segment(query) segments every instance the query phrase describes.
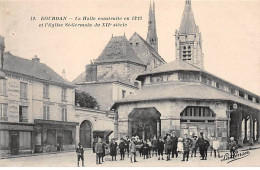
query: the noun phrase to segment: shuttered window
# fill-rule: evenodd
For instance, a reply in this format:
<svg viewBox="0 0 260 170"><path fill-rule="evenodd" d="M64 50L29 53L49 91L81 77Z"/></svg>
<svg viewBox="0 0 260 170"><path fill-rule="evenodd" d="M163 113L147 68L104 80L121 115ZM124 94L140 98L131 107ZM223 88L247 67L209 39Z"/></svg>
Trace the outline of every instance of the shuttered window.
<svg viewBox="0 0 260 170"><path fill-rule="evenodd" d="M6 80L4 79L0 79L0 95L6 95Z"/></svg>
<svg viewBox="0 0 260 170"><path fill-rule="evenodd" d="M20 98L22 98L27 99L28 95L27 96L28 90L28 84L26 83L21 82L20 85Z"/></svg>
<svg viewBox="0 0 260 170"><path fill-rule="evenodd" d="M44 105L43 108L43 119L46 120L50 120L50 106L46 105Z"/></svg>
<svg viewBox="0 0 260 170"><path fill-rule="evenodd" d="M19 132L19 144L20 148L26 149L30 149L31 147L31 132Z"/></svg>
<svg viewBox="0 0 260 170"><path fill-rule="evenodd" d="M9 131L0 131L0 149L3 148L4 149L5 148L9 148Z"/></svg>

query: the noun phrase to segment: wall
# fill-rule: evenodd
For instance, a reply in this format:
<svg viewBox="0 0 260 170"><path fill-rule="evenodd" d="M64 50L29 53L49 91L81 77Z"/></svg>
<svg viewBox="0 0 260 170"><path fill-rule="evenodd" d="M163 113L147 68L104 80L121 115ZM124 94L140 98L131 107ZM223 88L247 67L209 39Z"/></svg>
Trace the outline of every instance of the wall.
<svg viewBox="0 0 260 170"><path fill-rule="evenodd" d="M90 83L82 85L77 85L77 89L83 91L87 92L88 93L97 100L98 104L100 105L100 109L103 110L109 110L113 103L113 98L112 94L113 90L112 82L110 83Z"/></svg>
<svg viewBox="0 0 260 170"><path fill-rule="evenodd" d="M94 130L107 130L114 131L114 124L113 113L111 112L103 111L99 110L91 109L76 107L75 115L77 120L78 123L79 121L79 126L76 127L76 142L78 145L80 137L79 136L79 132L81 123L86 120L90 122L92 127L92 134ZM113 137L113 134L111 134L110 137ZM93 137L93 134L92 135Z"/></svg>

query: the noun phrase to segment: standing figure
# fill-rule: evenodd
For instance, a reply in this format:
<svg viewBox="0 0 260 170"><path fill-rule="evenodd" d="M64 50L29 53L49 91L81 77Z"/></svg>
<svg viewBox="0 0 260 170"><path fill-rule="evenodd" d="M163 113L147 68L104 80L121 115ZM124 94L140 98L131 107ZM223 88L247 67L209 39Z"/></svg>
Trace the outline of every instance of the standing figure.
<svg viewBox="0 0 260 170"><path fill-rule="evenodd" d="M160 160L160 155L162 158L163 161L164 159L163 158L164 144L162 137L160 137L158 143L157 142L158 152L158 160Z"/></svg>
<svg viewBox="0 0 260 170"><path fill-rule="evenodd" d="M210 151L210 156L212 156L213 148L213 140L214 140L211 136L209 139L209 145L210 143L209 147Z"/></svg>
<svg viewBox="0 0 260 170"><path fill-rule="evenodd" d="M149 155L148 157L149 151L149 144L148 146L147 141L144 141L143 148L143 157L144 159L148 159Z"/></svg>
<svg viewBox="0 0 260 170"><path fill-rule="evenodd" d="M82 161L82 167L84 167L84 150L81 144L82 143L79 143L77 148L76 149L77 157L78 161L77 162L77 166L79 167L80 158Z"/></svg>
<svg viewBox="0 0 260 170"><path fill-rule="evenodd" d="M209 143L210 140L208 138L204 140L204 143L205 147L204 152L205 160L207 160L207 153L208 149L210 146L210 141Z"/></svg>
<svg viewBox="0 0 260 170"><path fill-rule="evenodd" d="M178 138L177 149L178 154L179 153L183 153L183 139L182 138Z"/></svg>
<svg viewBox="0 0 260 170"><path fill-rule="evenodd" d="M102 164L101 161L100 162L103 152L103 145L101 141L101 138L98 138L98 141L95 146L96 158L96 164L99 165L97 164Z"/></svg>
<svg viewBox="0 0 260 170"><path fill-rule="evenodd" d="M215 159L216 157L216 151L218 154L219 159L220 158L219 149L220 144L217 138L214 138L212 146L213 146L214 154Z"/></svg>
<svg viewBox="0 0 260 170"><path fill-rule="evenodd" d="M152 155L153 157L155 153L156 157L157 157L157 153L158 147L157 148L158 141L155 135L154 138L153 138L151 143L152 145Z"/></svg>
<svg viewBox="0 0 260 170"><path fill-rule="evenodd" d="M192 150L191 155L192 158L194 154L194 157L196 157L196 151L197 149L196 144L197 140L197 136L193 136L192 141L191 152Z"/></svg>
<svg viewBox="0 0 260 170"><path fill-rule="evenodd" d="M148 157L151 158L151 152L152 144L150 140L148 138L147 142L148 148Z"/></svg>
<svg viewBox="0 0 260 170"><path fill-rule="evenodd" d="M185 136L183 140L183 160L181 161L185 161L185 157L186 159L186 161L188 161L190 148L192 145L191 139L187 137L189 136L186 134L185 135Z"/></svg>
<svg viewBox="0 0 260 170"><path fill-rule="evenodd" d="M102 149L103 151L101 156L102 158L102 162L104 162L104 158L106 154L106 147L107 147L105 142L102 142Z"/></svg>
<svg viewBox="0 0 260 170"><path fill-rule="evenodd" d="M126 149L128 157L129 159L129 147L130 141L129 136L126 136L126 140L125 141L126 145Z"/></svg>
<svg viewBox="0 0 260 170"><path fill-rule="evenodd" d="M230 152L230 158L234 158L235 153L238 147L237 148L237 144L235 140L234 141L234 137L231 137L230 140L229 144L228 144Z"/></svg>
<svg viewBox="0 0 260 170"><path fill-rule="evenodd" d="M177 159L178 155L177 149L178 139L175 134L175 131L172 132L172 138L171 136L172 142L172 158L174 158L174 154L175 155Z"/></svg>
<svg viewBox="0 0 260 170"><path fill-rule="evenodd" d="M135 137L134 139L132 136L131 141L129 145L130 156L131 162L132 164L133 162L132 158L134 157L134 162L138 162L136 160L136 146L134 142Z"/></svg>
<svg viewBox="0 0 260 170"><path fill-rule="evenodd" d="M196 143L196 147L199 147L200 154L201 156L201 160L206 160L206 155L205 154L207 151L207 141L204 139L203 134L201 131L200 136Z"/></svg>
<svg viewBox="0 0 260 170"><path fill-rule="evenodd" d="M119 160L124 160L126 147L126 144L123 138L121 138L121 140L119 144L119 147L121 159Z"/></svg>
<svg viewBox="0 0 260 170"><path fill-rule="evenodd" d="M111 140L110 149L110 154L112 157L112 162L114 159L114 157L116 162L117 148L117 142L116 144L115 139L113 139Z"/></svg>
<svg viewBox="0 0 260 170"><path fill-rule="evenodd" d="M171 149L172 145L172 141L170 135L168 135L165 141L165 148L167 156L166 162L167 161L171 160L170 159Z"/></svg>

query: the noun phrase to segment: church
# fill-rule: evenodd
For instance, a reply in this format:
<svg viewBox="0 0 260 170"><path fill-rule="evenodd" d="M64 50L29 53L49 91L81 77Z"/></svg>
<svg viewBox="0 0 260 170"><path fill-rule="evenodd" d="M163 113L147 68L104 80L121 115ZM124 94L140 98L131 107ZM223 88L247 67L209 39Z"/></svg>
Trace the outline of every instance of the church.
<svg viewBox="0 0 260 170"><path fill-rule="evenodd" d="M166 62L158 53L158 41L156 29L155 10L155 3L151 4L150 3L149 16L147 37L145 41L136 31L128 40L125 35L121 36L114 36L112 35L110 40L105 47L97 59L91 62L91 64L87 65L85 71L76 78L73 82L77 87L78 90L84 91L88 93L94 97L97 101L99 105L99 109L104 110L110 110L111 107L116 100L122 99L127 96L138 90L141 85L141 81L137 80L136 78L141 72L152 70L157 67L166 63Z"/></svg>
<svg viewBox="0 0 260 170"><path fill-rule="evenodd" d="M116 101L111 108L115 113L115 137L120 138L126 136L138 136L142 139L150 139L155 136L159 137L175 131L177 135L182 137L185 133L191 136L198 136L200 132L203 132L205 138L209 138L216 137L219 141L222 149L226 148L230 137L234 137L240 147L260 142L260 96L227 81L204 70L204 55L202 49L202 37L193 15L191 1L186 0L179 29L175 33L175 53L176 59L172 62L158 66L150 70L149 69L137 76L136 81L141 82L141 87L135 92L128 96ZM149 24L148 36L151 33L155 37L146 41L152 46L155 51L158 47L157 43L156 28ZM134 46L134 40L138 38L139 42L141 38L134 34L129 41ZM151 24L155 23L155 20L151 20ZM152 10L149 14L153 14Z"/></svg>

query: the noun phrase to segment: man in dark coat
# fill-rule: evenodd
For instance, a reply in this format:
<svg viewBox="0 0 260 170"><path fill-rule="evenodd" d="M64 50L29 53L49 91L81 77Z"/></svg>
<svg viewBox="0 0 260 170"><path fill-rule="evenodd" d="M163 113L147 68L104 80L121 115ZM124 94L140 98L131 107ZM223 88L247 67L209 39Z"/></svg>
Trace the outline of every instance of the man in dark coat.
<svg viewBox="0 0 260 170"><path fill-rule="evenodd" d="M116 161L117 149L117 142L116 144L115 139L112 139L110 146L110 154L112 157L112 162L114 159L113 159L115 156L115 161Z"/></svg>
<svg viewBox="0 0 260 170"><path fill-rule="evenodd" d="M124 160L126 147L126 144L123 138L121 138L121 140L119 144L119 147L121 158L120 160Z"/></svg>
<svg viewBox="0 0 260 170"><path fill-rule="evenodd" d="M201 160L205 160L205 154L206 146L206 142L203 136L203 134L201 131L200 136L197 141L196 143L196 147L199 147L200 154L202 158Z"/></svg>
<svg viewBox="0 0 260 170"><path fill-rule="evenodd" d="M172 157L173 159L175 154L176 158L178 157L177 147L178 141L178 136L177 138L174 130L172 133L171 141L172 139Z"/></svg>
<svg viewBox="0 0 260 170"><path fill-rule="evenodd" d="M158 145L158 141L155 135L154 138L153 138L151 143L152 145L152 156L155 154L157 157L157 152L158 148L157 143Z"/></svg>
<svg viewBox="0 0 260 170"><path fill-rule="evenodd" d="M126 146L126 150L129 158L129 145L131 141L130 142L129 136L126 136L125 142Z"/></svg>
<svg viewBox="0 0 260 170"><path fill-rule="evenodd" d="M84 168L84 150L81 144L82 143L79 143L77 148L76 149L77 157L78 159L77 164L79 168L79 164L81 158L82 161L82 165Z"/></svg>

